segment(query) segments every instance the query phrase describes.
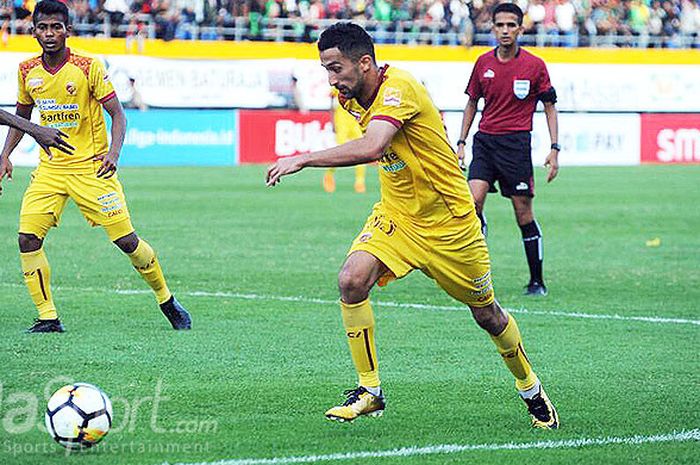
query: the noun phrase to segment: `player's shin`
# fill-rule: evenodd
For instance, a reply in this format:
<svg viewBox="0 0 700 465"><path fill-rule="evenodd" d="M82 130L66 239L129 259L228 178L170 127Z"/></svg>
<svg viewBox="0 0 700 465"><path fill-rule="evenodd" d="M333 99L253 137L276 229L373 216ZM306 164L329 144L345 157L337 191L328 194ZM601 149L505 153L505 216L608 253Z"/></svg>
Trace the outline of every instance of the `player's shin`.
<svg viewBox="0 0 700 465"><path fill-rule="evenodd" d="M359 377L359 385L366 387L378 387L380 383L374 336L375 323L372 308L368 299L354 304L347 304L341 301L341 310L344 326L350 349L352 359Z"/></svg>
<svg viewBox="0 0 700 465"><path fill-rule="evenodd" d="M148 243L140 238L138 245L134 252L128 254L134 267L141 275L154 292L157 300L160 305L171 297L171 293L167 286L161 267L154 251Z"/></svg>
<svg viewBox="0 0 700 465"><path fill-rule="evenodd" d="M36 251L24 253L20 253L21 264L25 282L27 286L29 293L39 313L39 319L44 320L50 320L58 318L55 306L52 297L50 286L50 277L51 273L49 264L42 247Z"/></svg>
<svg viewBox="0 0 700 465"><path fill-rule="evenodd" d="M513 316L508 314L508 322L504 330L498 336L491 336L506 365L516 379L515 383L518 390L522 392L530 389L536 385L538 380L525 353L520 333L516 322Z"/></svg>

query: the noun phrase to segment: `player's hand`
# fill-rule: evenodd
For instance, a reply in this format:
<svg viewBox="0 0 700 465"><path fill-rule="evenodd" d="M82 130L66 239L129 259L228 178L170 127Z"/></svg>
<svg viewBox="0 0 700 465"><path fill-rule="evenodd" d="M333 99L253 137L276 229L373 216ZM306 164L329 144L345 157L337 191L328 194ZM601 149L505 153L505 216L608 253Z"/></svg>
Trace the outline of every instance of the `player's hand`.
<svg viewBox="0 0 700 465"><path fill-rule="evenodd" d="M465 165L465 145L463 144L459 144L457 150L458 162L459 166L462 170L466 170L467 168Z"/></svg>
<svg viewBox="0 0 700 465"><path fill-rule="evenodd" d="M273 165L268 168L266 178L266 185L269 187L274 186L280 182L281 177L287 175L295 173L303 169L302 156L291 156L281 158Z"/></svg>
<svg viewBox="0 0 700 465"><path fill-rule="evenodd" d="M0 196L2 193L2 187L1 183L3 179L7 176L8 180L12 180L12 176L13 166L8 157L0 156Z"/></svg>
<svg viewBox="0 0 700 465"><path fill-rule="evenodd" d="M111 178L117 171L117 164L119 155L111 152L105 153L107 154L98 155L93 158L96 160L101 160L102 163L96 174L97 177L107 179Z"/></svg>
<svg viewBox="0 0 700 465"><path fill-rule="evenodd" d="M50 160L53 156L48 148L53 147L69 155L72 155L75 148L64 139L69 137L68 135L58 129L40 126L36 126L30 134L48 155Z"/></svg>
<svg viewBox="0 0 700 465"><path fill-rule="evenodd" d="M547 181L548 183L555 179L558 173L559 167L558 161L558 157L559 151L553 149L547 157L544 164L545 167L548 168Z"/></svg>

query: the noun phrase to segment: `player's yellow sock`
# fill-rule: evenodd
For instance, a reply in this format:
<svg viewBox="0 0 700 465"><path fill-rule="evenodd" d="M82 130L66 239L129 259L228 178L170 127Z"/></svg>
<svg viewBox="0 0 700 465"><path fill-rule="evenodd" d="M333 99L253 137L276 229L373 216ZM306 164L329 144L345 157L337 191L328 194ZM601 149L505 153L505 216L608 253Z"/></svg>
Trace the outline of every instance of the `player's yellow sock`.
<svg viewBox="0 0 700 465"><path fill-rule="evenodd" d="M519 391L525 391L531 388L536 384L538 380L532 368L523 348L521 336L516 322L513 316L508 314L508 322L503 332L497 336L491 336L506 365L516 379L515 383L516 387Z"/></svg>
<svg viewBox="0 0 700 465"><path fill-rule="evenodd" d="M374 337L374 331L375 323L372 308L368 299L354 304L347 304L341 301L341 310L344 326L350 349L352 359L359 377L359 385L367 387L376 387L380 385Z"/></svg>
<svg viewBox="0 0 700 465"><path fill-rule="evenodd" d="M55 306L52 297L50 286L50 267L42 247L39 250L26 253L20 253L21 264L25 282L29 291L29 293L39 313L39 318L43 320L54 319L58 318Z"/></svg>
<svg viewBox="0 0 700 465"><path fill-rule="evenodd" d="M335 168L329 168L325 171L322 183L325 192L329 193L333 193L336 187L335 184L335 177L334 179Z"/></svg>
<svg viewBox="0 0 700 465"><path fill-rule="evenodd" d="M360 193L364 193L366 190L366 165L357 165L355 168L355 182L354 187L356 192Z"/></svg>
<svg viewBox="0 0 700 465"><path fill-rule="evenodd" d="M140 238L138 245L134 252L128 254L134 267L153 290L159 304L166 302L172 296L168 288L160 265L154 251L148 243Z"/></svg>

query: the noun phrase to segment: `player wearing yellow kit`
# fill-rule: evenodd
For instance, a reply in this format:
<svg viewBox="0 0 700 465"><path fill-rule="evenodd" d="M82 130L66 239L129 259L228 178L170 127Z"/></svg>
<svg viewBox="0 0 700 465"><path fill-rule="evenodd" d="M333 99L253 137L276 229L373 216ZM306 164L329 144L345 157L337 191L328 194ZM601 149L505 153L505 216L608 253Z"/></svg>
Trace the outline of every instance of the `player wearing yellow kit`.
<svg viewBox="0 0 700 465"><path fill-rule="evenodd" d="M33 172L31 181L24 196L20 213L19 242L21 263L25 282L40 316L28 332L63 332L64 328L58 317L50 286L51 271L43 247L43 242L50 228L57 226L68 199L73 199L90 226L102 226L111 240L129 257L134 267L153 290L162 311L175 329L191 329L191 317L169 291L159 263L151 246L137 236L131 222L122 187L116 176L117 162L124 139L126 124L124 113L103 65L96 59L66 47L66 39L70 32L69 15L66 5L54 0L45 0L37 4L33 14L34 35L44 51L41 55L23 62L19 66L17 115L29 119L33 107L37 107L42 125L61 130L75 149L72 154L58 151L41 151L39 167ZM12 166L9 157L23 135L14 129L9 132L0 157L0 182L6 175L11 178ZM103 107L112 119L112 144L108 143Z"/></svg>
<svg viewBox="0 0 700 465"><path fill-rule="evenodd" d="M368 294L375 283L382 285L415 269L421 270L454 298L468 305L478 325L489 333L505 363L515 378L516 388L527 406L534 427L557 428L558 420L556 410L546 395L525 354L519 330L514 318L503 310L495 299L491 279L488 251L465 179L461 172L456 155L449 145L439 114L423 86L407 73L387 66L380 68L376 65L372 40L361 27L351 23L337 23L323 32L318 41L321 61L328 74L330 84L339 90L341 105L358 120L364 133L363 137L331 149L280 159L267 171L267 186L276 185L282 177L308 167L350 166L377 160L380 173L381 197L361 232L353 243L339 275L342 317L351 354L359 379L359 386L348 391L346 402L325 412L328 419L349 422L362 415L380 416L385 407L385 398L381 388L374 337L375 321Z"/></svg>
<svg viewBox="0 0 700 465"><path fill-rule="evenodd" d="M334 87L331 91L331 119L335 136L336 144L341 145L351 140L356 139L362 136L362 131L354 117L342 108L338 102L338 91ZM354 188L357 193L364 193L366 190L366 165L357 165L355 168L355 175ZM334 192L336 187L334 178L335 168L328 168L324 174L323 183L323 187L326 192L330 193Z"/></svg>

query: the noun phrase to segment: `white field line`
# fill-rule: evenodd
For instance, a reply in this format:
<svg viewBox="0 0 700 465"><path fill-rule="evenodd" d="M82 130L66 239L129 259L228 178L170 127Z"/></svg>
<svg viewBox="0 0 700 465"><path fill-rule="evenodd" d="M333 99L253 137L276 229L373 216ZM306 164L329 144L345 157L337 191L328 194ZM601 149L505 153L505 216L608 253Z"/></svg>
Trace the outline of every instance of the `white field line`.
<svg viewBox="0 0 700 465"><path fill-rule="evenodd" d="M617 314L595 314L580 312L572 312L552 310L529 310L525 308L505 308L509 313L584 319L634 321L661 324L679 324L700 326L700 320L651 316L625 316ZM178 291L177 296L216 298L226 298L248 300L291 302L324 305L337 305L338 301L300 296L280 296L248 293L196 291ZM435 305L374 300L373 304L380 307L384 307L438 311L467 311L467 306L458 306ZM127 295L151 294L151 290L143 289L108 289L69 287L56 286L52 290L80 292L103 292ZM13 283L0 283L2 287L24 288L24 285Z"/></svg>
<svg viewBox="0 0 700 465"><path fill-rule="evenodd" d="M671 442L696 441L700 440L700 428L691 430L646 436L587 438L516 443L468 444L452 444L434 445L421 447L415 446L388 450L348 452L323 455L316 455L264 458L232 459L225 459L212 462L180 463L175 465L281 465L338 461L345 460L368 459L394 457L408 457L441 454L451 454L480 451L522 450L543 449L566 449L596 446L623 445L637 445L650 443ZM167 461L161 465L170 465Z"/></svg>

